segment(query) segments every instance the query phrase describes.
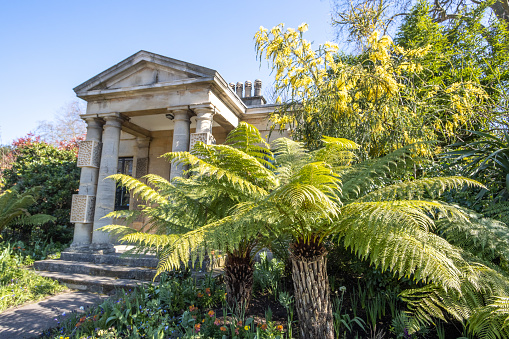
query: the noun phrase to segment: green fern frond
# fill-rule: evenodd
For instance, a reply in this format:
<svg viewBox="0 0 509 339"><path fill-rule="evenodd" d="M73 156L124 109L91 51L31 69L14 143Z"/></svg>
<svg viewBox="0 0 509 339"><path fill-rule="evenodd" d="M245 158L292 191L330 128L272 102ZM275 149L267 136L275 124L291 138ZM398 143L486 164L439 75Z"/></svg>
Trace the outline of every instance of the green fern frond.
<svg viewBox="0 0 509 339"><path fill-rule="evenodd" d="M509 201L501 201L492 204L486 208L485 207L484 214L487 217L494 218L498 219L507 224L509 224Z"/></svg>
<svg viewBox="0 0 509 339"><path fill-rule="evenodd" d="M353 163L358 158L354 152L351 151L357 150L360 146L354 142L347 139L341 138L323 137L322 141L324 142L325 147L319 149L313 153L314 161L320 161L325 162L329 164L335 168L335 170L338 170Z"/></svg>
<svg viewBox="0 0 509 339"><path fill-rule="evenodd" d="M452 244L462 248L479 257L489 261L501 256L509 263L509 229L506 224L493 219L485 218L474 212L458 206L454 206L456 209L461 210L464 215L468 217L467 219L439 219L436 223L438 232Z"/></svg>
<svg viewBox="0 0 509 339"><path fill-rule="evenodd" d="M34 196L40 189L40 187L36 187L23 193L19 193L15 190L7 190L1 193L0 194L0 230L7 226L14 224L27 225L34 225L43 224L54 220L54 217L46 215L30 215L27 210L32 205L37 201Z"/></svg>
<svg viewBox="0 0 509 339"><path fill-rule="evenodd" d="M403 199L411 200L416 199L429 198L434 199L441 196L445 191L453 189L459 189L466 186L469 187L478 187L483 188L485 186L474 180L467 178L455 176L450 177L445 177L427 178L411 181L407 181L383 187L365 195L356 200L357 202L398 200Z"/></svg>
<svg viewBox="0 0 509 339"><path fill-rule="evenodd" d="M140 199L149 203L154 203L163 204L166 202L166 198L162 196L158 192L148 185L130 176L123 174L115 174L108 177L116 181L129 190L136 198Z"/></svg>
<svg viewBox="0 0 509 339"><path fill-rule="evenodd" d="M261 187L254 184L248 180L234 172L208 163L187 152L173 152L162 155L169 160L193 166L193 173L199 176L209 176L213 177L217 180L223 179L238 189L244 191L249 194L253 194L263 196L267 194L267 191ZM244 175L251 175L250 170L262 172L268 171L253 158L245 154L240 154L241 152L230 147L229 152L230 154L234 154L238 152L237 162L231 161L228 163L235 163L239 173L242 173L241 169L243 164L254 163L258 164L243 170ZM272 175L267 178L260 177L263 182L269 187L277 184L277 179ZM227 148L230 146L223 146L223 148Z"/></svg>
<svg viewBox="0 0 509 339"><path fill-rule="evenodd" d="M413 201L391 201L385 202L352 203L343 207L338 220L334 222L330 230L331 234L336 234L345 246L351 248L359 257L370 260L372 264L379 266L384 270L390 270L401 277L413 275L417 280L421 279L426 282L439 282L444 286L458 290L460 286L459 278L461 274L457 267L458 263L465 262L462 258L463 252L440 237L427 231L434 228L434 223L431 217L444 207L439 202ZM445 210L450 211L446 205Z"/></svg>
<svg viewBox="0 0 509 339"><path fill-rule="evenodd" d="M24 215L19 217L15 219L12 223L18 225L28 225L26 226L42 225L49 222L54 222L57 218L52 216L43 214L38 214L34 215L28 215L30 216Z"/></svg>
<svg viewBox="0 0 509 339"><path fill-rule="evenodd" d="M472 333L482 339L503 339L509 337L509 297L494 297L489 304L476 310L472 316L468 320L468 327Z"/></svg>
<svg viewBox="0 0 509 339"><path fill-rule="evenodd" d="M383 157L370 161L366 161L353 165L347 170L340 174L343 182L343 197L347 200L354 200L373 190L383 185L385 180L389 174L394 175L397 171L408 167L413 161L412 155L419 144L413 144L401 148Z"/></svg>
<svg viewBox="0 0 509 339"><path fill-rule="evenodd" d="M322 140L326 146L334 146L333 150L345 151L350 150L355 150L360 148L360 145L356 144L355 142L348 139L342 138L331 137L327 136L322 136Z"/></svg>
<svg viewBox="0 0 509 339"><path fill-rule="evenodd" d="M261 164L269 169L274 169L274 156L270 150L270 146L262 136L257 128L245 122L240 122L238 126L228 134L225 144L240 150L258 160Z"/></svg>
<svg viewBox="0 0 509 339"><path fill-rule="evenodd" d="M287 138L279 138L272 141L272 147L274 151L274 155L278 166L286 166L292 164L297 167L300 167L306 163L310 160L310 156L304 146L304 143L295 141Z"/></svg>

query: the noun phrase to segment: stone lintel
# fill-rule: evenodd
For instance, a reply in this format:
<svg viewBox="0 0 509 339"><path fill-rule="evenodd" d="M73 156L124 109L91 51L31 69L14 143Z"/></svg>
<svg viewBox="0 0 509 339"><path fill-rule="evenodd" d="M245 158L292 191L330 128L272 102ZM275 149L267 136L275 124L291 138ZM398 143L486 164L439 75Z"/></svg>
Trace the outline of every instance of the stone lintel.
<svg viewBox="0 0 509 339"><path fill-rule="evenodd" d="M152 133L148 130L129 121L124 121L122 125L122 131L126 132L133 135L137 137L143 137L150 138Z"/></svg>

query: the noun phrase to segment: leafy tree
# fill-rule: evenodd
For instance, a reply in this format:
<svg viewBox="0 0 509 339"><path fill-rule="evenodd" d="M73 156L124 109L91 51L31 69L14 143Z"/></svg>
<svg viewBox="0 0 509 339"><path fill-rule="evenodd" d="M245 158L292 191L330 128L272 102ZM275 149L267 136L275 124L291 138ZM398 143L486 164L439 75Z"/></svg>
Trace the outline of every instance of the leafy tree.
<svg viewBox="0 0 509 339"><path fill-rule="evenodd" d="M433 96L436 104L431 106L440 108L444 106L444 94L436 89L441 87L447 90L454 86L469 87L473 86L486 93L481 105L477 105L475 109L487 120L495 121L497 116L503 118L508 109L507 105L509 72L507 66L509 58L506 52L509 45L509 37L506 31L495 25L488 28L482 28L482 16L479 11L473 10L465 14L462 20L456 20L448 26L443 26L435 22L429 14L429 5L424 1L420 1L413 7L411 12L406 17L397 34L396 42L400 46L407 49L429 46L429 52L422 59L423 72L416 76L409 75L415 87L419 88L419 97L428 96ZM465 106L464 101L457 94L452 97L454 105L458 107ZM486 124L477 126L481 128L493 128L493 125Z"/></svg>
<svg viewBox="0 0 509 339"><path fill-rule="evenodd" d="M348 1L336 0L332 17L332 24L339 29L339 33L346 29L351 40L357 39L362 40L366 38L375 29L381 29L384 31L390 31L400 24L399 18L408 16L415 2L407 0L394 3L389 3L384 0L360 0ZM474 10L480 13L484 18L488 18L491 20L484 20L484 24L480 28L485 31L488 27L484 26L486 22L493 23L492 17L496 17L496 22L507 30L509 30L509 5L507 0L487 0L483 1L461 0L443 0L439 1L426 1L427 13L433 20L433 22L445 24L469 19L465 13Z"/></svg>
<svg viewBox="0 0 509 339"><path fill-rule="evenodd" d="M485 201L482 211L486 216L493 217L508 223L509 219L507 215L509 208L509 135L506 130L502 133L492 134L474 131L471 133L478 137L478 140L468 143L464 142L455 144L450 146L451 150L443 154L443 159L451 162L449 167L459 166L459 172L466 176L473 178L485 184L488 189L484 189L479 192L475 198L475 203L480 204Z"/></svg>
<svg viewBox="0 0 509 339"><path fill-rule="evenodd" d="M11 168L6 169L3 173L3 183L6 189L14 188L21 193L29 191L35 187L41 187L36 203L27 208L29 214L37 214L41 213L51 215L56 218L55 223L48 223L34 227L27 225L12 225L10 229L14 236L18 236L27 240L35 238L49 238L54 241L67 242L72 238L72 226L69 222L72 194L78 191L80 169L76 167L76 155L77 149L75 143L71 150L61 149L40 141L37 137L29 136L13 143L13 155L15 159Z"/></svg>
<svg viewBox="0 0 509 339"><path fill-rule="evenodd" d="M80 101L72 101L63 106L58 114L55 115L55 121L39 121L36 132L45 142L58 146L63 142L65 143L72 142L76 140L83 140L83 138L86 133L86 124L83 119L81 119L80 115L85 113L85 108Z"/></svg>

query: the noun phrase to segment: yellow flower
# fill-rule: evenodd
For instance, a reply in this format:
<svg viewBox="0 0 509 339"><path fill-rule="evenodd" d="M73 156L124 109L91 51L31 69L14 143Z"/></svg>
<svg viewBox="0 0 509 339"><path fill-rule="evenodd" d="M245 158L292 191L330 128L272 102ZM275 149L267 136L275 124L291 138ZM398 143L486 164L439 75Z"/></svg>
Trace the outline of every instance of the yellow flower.
<svg viewBox="0 0 509 339"><path fill-rule="evenodd" d="M244 328L247 332L250 328L249 326L245 326Z"/></svg>
<svg viewBox="0 0 509 339"><path fill-rule="evenodd" d="M303 23L299 26L298 27L298 31L302 33L306 32L308 29L308 25L307 23Z"/></svg>

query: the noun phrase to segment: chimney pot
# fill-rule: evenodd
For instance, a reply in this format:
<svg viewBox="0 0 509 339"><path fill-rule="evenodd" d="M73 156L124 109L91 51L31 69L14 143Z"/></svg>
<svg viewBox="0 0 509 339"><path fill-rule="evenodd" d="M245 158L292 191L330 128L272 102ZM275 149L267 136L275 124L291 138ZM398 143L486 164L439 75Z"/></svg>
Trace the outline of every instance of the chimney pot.
<svg viewBox="0 0 509 339"><path fill-rule="evenodd" d="M243 96L243 84L241 82L237 82L236 87L236 93L241 99Z"/></svg>
<svg viewBox="0 0 509 339"><path fill-rule="evenodd" d="M246 81L244 86L245 88L245 97L250 97L252 96L251 92L252 94L252 85L251 81Z"/></svg>
<svg viewBox="0 0 509 339"><path fill-rule="evenodd" d="M261 96L262 82L260 79L256 79L254 83L254 96Z"/></svg>

